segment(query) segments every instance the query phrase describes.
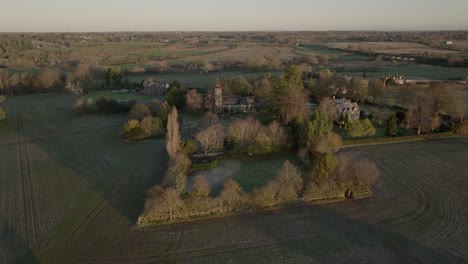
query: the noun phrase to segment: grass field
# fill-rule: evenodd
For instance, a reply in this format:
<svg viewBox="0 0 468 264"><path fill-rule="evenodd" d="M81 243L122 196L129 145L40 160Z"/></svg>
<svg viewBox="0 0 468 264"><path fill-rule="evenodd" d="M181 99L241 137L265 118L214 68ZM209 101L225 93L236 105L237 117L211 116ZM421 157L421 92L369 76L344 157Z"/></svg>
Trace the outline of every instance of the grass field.
<svg viewBox="0 0 468 264"><path fill-rule="evenodd" d="M358 65L353 62L349 63L342 63L342 65L336 68L339 73L360 76L365 72L361 68L369 69L366 73L367 77L377 77L387 75L393 75L397 74L404 75L406 79L423 80L447 80L457 78L462 78L468 74L468 68L448 67L410 63L402 63L398 65L394 65L386 64L369 66L369 64L365 65Z"/></svg>
<svg viewBox="0 0 468 264"><path fill-rule="evenodd" d="M278 154L276 155L272 155L268 157L243 157L241 160L241 166L239 171L233 175L233 179L237 181L246 192L251 192L256 188L260 188L266 184L269 181L276 177L278 171L286 160L288 160L298 167L302 169L304 174L306 170L302 165L296 156L292 154Z"/></svg>
<svg viewBox="0 0 468 264"><path fill-rule="evenodd" d="M97 115L76 117L71 108L73 97L64 95L37 95L9 98L6 102L8 117L0 126L0 263L263 263L466 263L468 259L467 192L468 185L466 159L468 155L468 138L443 139L385 145L348 148L342 151L375 160L383 172L375 184L373 197L364 200L305 206L280 210L138 229L134 225L144 203L144 191L160 180L166 160L163 141L159 140L131 143L120 140L119 131L126 115ZM261 164L259 171L270 175L283 161L279 159L273 162L251 161L240 177L257 177L253 172L257 162ZM257 184L256 180L251 183L252 188Z"/></svg>
<svg viewBox="0 0 468 264"><path fill-rule="evenodd" d="M65 242L73 235L87 228L89 223L110 217L112 222L121 227L125 224L129 229L143 207L144 191L158 181L165 166L164 142L156 140L133 144L122 141L119 134L120 128L127 116L123 115L76 117L71 108L73 97L60 95L39 95L7 98L5 106L9 117L0 126L0 263L9 263L21 256L25 257L25 263L30 263L33 258L48 264L50 256L57 257L57 248L65 246ZM113 215L105 214L112 210ZM122 185L127 187L122 191Z"/></svg>
<svg viewBox="0 0 468 264"><path fill-rule="evenodd" d="M113 99L118 101L121 100L142 100L151 99L152 97L147 96L135 93L124 94L120 93L113 93L112 91L106 90L103 90L99 91L95 91L88 93L83 96L83 99L86 99L91 98L95 100L100 97L104 97L109 99Z"/></svg>
<svg viewBox="0 0 468 264"><path fill-rule="evenodd" d="M341 42L337 43L330 43L327 45L329 48L340 49L346 50L350 44L355 48L359 47L364 51L372 50L373 52L378 53L388 54L395 55L418 54L428 53L441 54L456 54L460 53L457 51L442 49L430 48L432 47L417 43L401 42Z"/></svg>

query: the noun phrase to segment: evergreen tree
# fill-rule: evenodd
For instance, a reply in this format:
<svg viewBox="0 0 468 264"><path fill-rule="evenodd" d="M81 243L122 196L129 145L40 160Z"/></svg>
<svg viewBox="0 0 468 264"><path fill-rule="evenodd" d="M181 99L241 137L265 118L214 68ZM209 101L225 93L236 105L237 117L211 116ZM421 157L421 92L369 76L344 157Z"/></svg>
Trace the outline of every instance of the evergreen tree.
<svg viewBox="0 0 468 264"><path fill-rule="evenodd" d="M397 119L395 114L392 114L387 121L386 135L389 136L394 136L396 135L398 126L397 125Z"/></svg>

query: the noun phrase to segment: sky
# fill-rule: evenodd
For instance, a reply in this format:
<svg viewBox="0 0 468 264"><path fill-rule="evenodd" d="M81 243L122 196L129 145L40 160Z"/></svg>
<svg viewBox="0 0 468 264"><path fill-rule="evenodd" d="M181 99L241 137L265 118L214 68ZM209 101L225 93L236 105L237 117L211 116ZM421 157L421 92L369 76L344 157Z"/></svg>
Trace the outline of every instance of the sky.
<svg viewBox="0 0 468 264"><path fill-rule="evenodd" d="M383 30L468 30L468 0L302 0L165 0L15 0L0 0L0 32L50 32L153 31L231 31L272 30Z"/></svg>

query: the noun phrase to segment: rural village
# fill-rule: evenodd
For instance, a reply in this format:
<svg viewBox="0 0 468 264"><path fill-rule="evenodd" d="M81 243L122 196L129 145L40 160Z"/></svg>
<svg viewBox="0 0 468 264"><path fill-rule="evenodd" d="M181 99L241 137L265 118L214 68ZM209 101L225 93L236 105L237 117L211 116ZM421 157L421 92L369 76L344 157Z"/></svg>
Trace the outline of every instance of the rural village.
<svg viewBox="0 0 468 264"><path fill-rule="evenodd" d="M0 263L468 263L467 189L468 165L468 32L462 30L428 31L363 31L141 31L39 33L0 33Z"/></svg>

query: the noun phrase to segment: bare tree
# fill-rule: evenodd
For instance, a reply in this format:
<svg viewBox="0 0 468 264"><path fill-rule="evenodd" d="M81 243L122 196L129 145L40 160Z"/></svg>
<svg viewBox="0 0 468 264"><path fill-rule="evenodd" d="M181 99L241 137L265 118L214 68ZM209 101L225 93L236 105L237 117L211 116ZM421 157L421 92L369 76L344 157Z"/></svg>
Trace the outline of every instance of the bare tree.
<svg viewBox="0 0 468 264"><path fill-rule="evenodd" d="M201 175L198 175L195 179L194 183L193 184L193 193L198 196L206 197L209 196L210 192L211 192L209 183L205 176Z"/></svg>
<svg viewBox="0 0 468 264"><path fill-rule="evenodd" d="M324 97L320 99L319 103L319 107L325 111L327 115L329 120L334 121L338 120L338 112L336 106L336 104L333 99L332 99L328 97Z"/></svg>
<svg viewBox="0 0 468 264"><path fill-rule="evenodd" d="M343 142L341 138L338 134L334 133L332 133L320 137L317 143L313 148L313 152L316 153L320 154L331 153L335 153L340 149L343 144Z"/></svg>
<svg viewBox="0 0 468 264"><path fill-rule="evenodd" d="M276 121L274 121L268 125L267 129L267 133L272 142L273 145L279 147L283 146L287 144L288 136L286 130Z"/></svg>
<svg viewBox="0 0 468 264"><path fill-rule="evenodd" d="M151 218L160 220L165 221L169 220L171 221L181 216L182 213L185 208L185 203L180 197L178 192L173 188L168 188L164 189L159 186L155 186L148 191L148 198L145 205L145 215Z"/></svg>
<svg viewBox="0 0 468 264"><path fill-rule="evenodd" d="M168 154L171 159L175 159L177 155L180 151L180 145L181 141L179 129L179 124L177 108L173 107L171 112L169 113L168 118L166 140L166 147Z"/></svg>
<svg viewBox="0 0 468 264"><path fill-rule="evenodd" d="M382 80L378 79L379 78L375 78L369 81L369 85L368 87L369 93L373 98L373 102L376 103L379 98L385 95L385 85Z"/></svg>
<svg viewBox="0 0 468 264"><path fill-rule="evenodd" d="M186 106L189 111L196 111L200 110L203 106L203 99L196 89L192 89L188 91L186 95Z"/></svg>
<svg viewBox="0 0 468 264"><path fill-rule="evenodd" d="M280 104L280 115L282 123L287 123L297 117L301 120L303 120L307 117L309 113L309 109L306 104L310 100L306 90L303 87L295 85L289 85L284 95L281 99Z"/></svg>
<svg viewBox="0 0 468 264"><path fill-rule="evenodd" d="M207 153L207 152L220 150L224 145L225 134L224 131L224 127L218 124L219 125L214 125L207 128L196 134L196 139L200 142L203 147L204 154L206 157Z"/></svg>
<svg viewBox="0 0 468 264"><path fill-rule="evenodd" d="M277 174L276 179L280 184L280 186L285 187L283 186L291 185L296 193L296 194L300 192L303 186L303 184L301 174L299 170L288 160L286 160L283 164L281 168L279 170Z"/></svg>
<svg viewBox="0 0 468 264"><path fill-rule="evenodd" d="M47 91L48 90L56 87L58 84L60 80L60 73L58 70L54 70L49 68L47 68L43 70L39 76L40 87Z"/></svg>
<svg viewBox="0 0 468 264"><path fill-rule="evenodd" d="M261 127L261 123L253 117L251 116L245 119L236 119L229 125L227 135L227 139L230 144L243 148L254 143L258 133Z"/></svg>
<svg viewBox="0 0 468 264"><path fill-rule="evenodd" d="M244 193L242 189L237 182L232 179L229 179L223 184L223 188L219 196L222 202L227 206L227 210L230 211L234 210L241 206L244 200Z"/></svg>

